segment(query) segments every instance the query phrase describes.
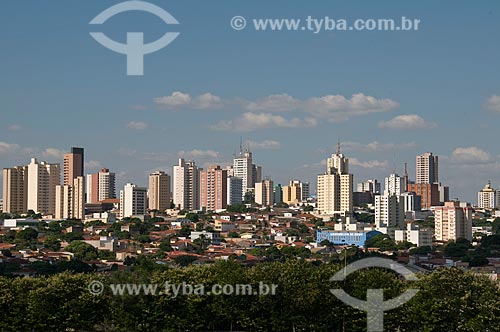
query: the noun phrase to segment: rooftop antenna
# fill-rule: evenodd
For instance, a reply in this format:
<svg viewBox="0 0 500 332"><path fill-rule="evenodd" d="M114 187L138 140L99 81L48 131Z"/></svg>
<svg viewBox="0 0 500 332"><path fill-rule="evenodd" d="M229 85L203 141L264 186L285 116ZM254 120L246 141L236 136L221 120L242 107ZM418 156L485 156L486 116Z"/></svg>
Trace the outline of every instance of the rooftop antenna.
<svg viewBox="0 0 500 332"><path fill-rule="evenodd" d="M240 157L243 153L243 149L242 144L243 146L242 141L242 136L240 136Z"/></svg>
<svg viewBox="0 0 500 332"><path fill-rule="evenodd" d="M340 155L341 153L341 147L340 140L338 140L337 149L337 155Z"/></svg>
<svg viewBox="0 0 500 332"><path fill-rule="evenodd" d="M405 176L407 177L408 176L407 167L407 162L404 163L404 168Z"/></svg>

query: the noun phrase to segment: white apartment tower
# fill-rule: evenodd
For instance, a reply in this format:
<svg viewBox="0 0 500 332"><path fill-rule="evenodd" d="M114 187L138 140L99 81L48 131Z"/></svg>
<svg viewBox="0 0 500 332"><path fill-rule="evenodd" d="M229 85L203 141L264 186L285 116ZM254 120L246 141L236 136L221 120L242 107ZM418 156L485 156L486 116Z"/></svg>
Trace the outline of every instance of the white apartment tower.
<svg viewBox="0 0 500 332"><path fill-rule="evenodd" d="M386 228L401 228L405 226L405 221L404 200L399 198L401 196L391 195L375 195L375 221L376 229L382 231L383 233L387 233Z"/></svg>
<svg viewBox="0 0 500 332"><path fill-rule="evenodd" d="M333 214L348 215L352 214L353 204L353 175L349 173L348 160L344 155L340 153L340 143L337 153L332 155L327 161L327 170L323 175L318 175L317 182L317 192L318 209L321 214Z"/></svg>
<svg viewBox="0 0 500 332"><path fill-rule="evenodd" d="M60 184L60 173L61 169L59 164L50 164L44 161L38 162L36 158L32 158L30 163L28 166L28 184L27 189L28 193L27 202L27 209L35 211L35 212L47 215L51 215L55 214L56 186Z"/></svg>
<svg viewBox="0 0 500 332"><path fill-rule="evenodd" d="M169 175L162 171L157 171L149 174L149 188L148 193L149 209L152 210L164 211L170 208L170 189L170 184L171 180Z"/></svg>
<svg viewBox="0 0 500 332"><path fill-rule="evenodd" d="M390 177L385 178L384 196L385 195L394 195L398 196L403 195L401 194L405 192L405 189L404 178L399 176L399 175L394 173L389 176Z"/></svg>
<svg viewBox="0 0 500 332"><path fill-rule="evenodd" d="M86 185L87 190L86 191L87 198L86 201L88 203L96 203L103 200L107 199L116 198L116 178L115 174L108 169L102 168L99 172L91 174L87 174Z"/></svg>
<svg viewBox="0 0 500 332"><path fill-rule="evenodd" d="M182 210L198 210L200 207L200 200L199 196L200 188L200 169L196 166L194 161L185 162L183 158L179 159L179 164L173 167L173 201L176 207L180 208Z"/></svg>
<svg viewBox="0 0 500 332"><path fill-rule="evenodd" d="M135 184L127 183L124 187L124 189L120 191L120 217L121 219L137 215L145 215L147 212L147 188L141 187L136 186Z"/></svg>
<svg viewBox="0 0 500 332"><path fill-rule="evenodd" d="M500 191L498 190L493 189L490 182L488 182L488 183L483 189L478 192L478 207L484 209L492 209L499 208L500 206Z"/></svg>
<svg viewBox="0 0 500 332"><path fill-rule="evenodd" d="M78 176L72 180L72 185L57 185L55 190L56 192L55 204L56 208L55 215L55 219L78 219L83 220L85 216L85 178L82 176Z"/></svg>

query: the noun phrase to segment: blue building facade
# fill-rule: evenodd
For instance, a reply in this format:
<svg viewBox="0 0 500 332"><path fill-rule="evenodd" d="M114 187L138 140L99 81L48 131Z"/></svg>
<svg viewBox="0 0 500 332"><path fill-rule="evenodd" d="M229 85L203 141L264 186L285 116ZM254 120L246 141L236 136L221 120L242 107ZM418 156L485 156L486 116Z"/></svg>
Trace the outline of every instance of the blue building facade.
<svg viewBox="0 0 500 332"><path fill-rule="evenodd" d="M316 243L319 244L326 239L335 245L351 245L360 247L364 246L366 241L371 238L382 233L378 231L374 230L368 231L339 231L323 229L318 229L316 235Z"/></svg>

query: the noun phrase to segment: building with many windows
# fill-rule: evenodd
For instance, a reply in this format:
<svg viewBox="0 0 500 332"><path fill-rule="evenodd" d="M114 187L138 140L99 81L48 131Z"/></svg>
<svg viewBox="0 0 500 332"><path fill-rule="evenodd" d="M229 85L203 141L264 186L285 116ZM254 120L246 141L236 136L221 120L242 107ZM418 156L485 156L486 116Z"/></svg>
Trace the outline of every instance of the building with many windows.
<svg viewBox="0 0 500 332"><path fill-rule="evenodd" d="M200 208L209 211L215 211L225 209L227 205L228 176L227 175L228 171L218 166L212 166L207 169L200 172Z"/></svg>
<svg viewBox="0 0 500 332"><path fill-rule="evenodd" d="M153 210L164 211L170 208L171 198L171 190L170 186L171 180L169 175L162 171L156 171L149 175L148 202L148 209Z"/></svg>
<svg viewBox="0 0 500 332"><path fill-rule="evenodd" d="M147 188L143 187L139 187L131 183L127 183L124 187L120 192L120 218L122 219L127 217L138 216L143 216L147 214Z"/></svg>
<svg viewBox="0 0 500 332"><path fill-rule="evenodd" d="M487 183L483 189L478 192L478 207L484 209L492 209L499 208L500 206L500 190L495 190L495 189L491 187L491 183L489 182Z"/></svg>
<svg viewBox="0 0 500 332"><path fill-rule="evenodd" d="M456 240L459 238L464 238L470 241L472 240L472 208L467 204L454 201L446 202L444 206L435 208L435 240L445 242L452 240Z"/></svg>
<svg viewBox="0 0 500 332"><path fill-rule="evenodd" d="M200 169L196 166L194 161L185 161L183 158L179 159L179 164L173 167L173 201L176 207L180 208L182 210L198 210L200 207L200 200L199 196L200 188Z"/></svg>
<svg viewBox="0 0 500 332"><path fill-rule="evenodd" d="M51 164L44 161L38 162L36 158L32 158L30 163L28 166L28 183L27 190L28 194L27 201L27 209L39 213L46 215L51 215L55 214L56 186L60 184L60 164Z"/></svg>
<svg viewBox="0 0 500 332"><path fill-rule="evenodd" d="M27 194L28 183L27 179L28 171L28 166L15 166L15 167L3 169L3 200L2 211L5 213L23 213L27 212Z"/></svg>

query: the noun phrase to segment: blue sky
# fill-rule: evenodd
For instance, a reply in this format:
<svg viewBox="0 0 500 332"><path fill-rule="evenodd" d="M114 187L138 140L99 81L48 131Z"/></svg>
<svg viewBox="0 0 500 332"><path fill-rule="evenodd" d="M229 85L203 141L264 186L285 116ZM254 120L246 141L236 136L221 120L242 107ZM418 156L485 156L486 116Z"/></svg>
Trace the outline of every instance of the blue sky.
<svg viewBox="0 0 500 332"><path fill-rule="evenodd" d="M451 187L451 196L475 202L477 192L490 178L495 187L500 187L500 161L495 132L500 120L500 51L500 3L496 1L376 1L150 1L165 9L179 21L179 26L167 25L154 15L140 12L121 13L100 26L91 26L87 23L103 10L120 1L42 1L5 0L0 11L0 167L28 163L31 156L54 162L61 162L61 153L73 146L84 146L89 173L104 165L118 174L120 185L127 181L146 186L149 171L160 169L170 172L179 155L203 165L229 163L241 139L250 141L256 162L264 166L264 174L281 183L297 178L314 183L317 174L323 171L322 160L335 151L336 141L342 140L344 153L349 155L356 183L371 177L381 180L396 168L401 174L404 161L409 163L410 176L414 178L415 155L430 150L441 157L440 180ZM228 22L236 15L252 18L288 18L325 17L354 19L407 17L421 19L420 31L330 31L258 32L249 27L241 31L234 31ZM154 41L168 31L180 32L179 37L165 48L144 58L144 76L126 76L126 57L104 48L88 35L93 31L101 31L113 39L124 43L126 32L144 31L146 42Z"/></svg>

